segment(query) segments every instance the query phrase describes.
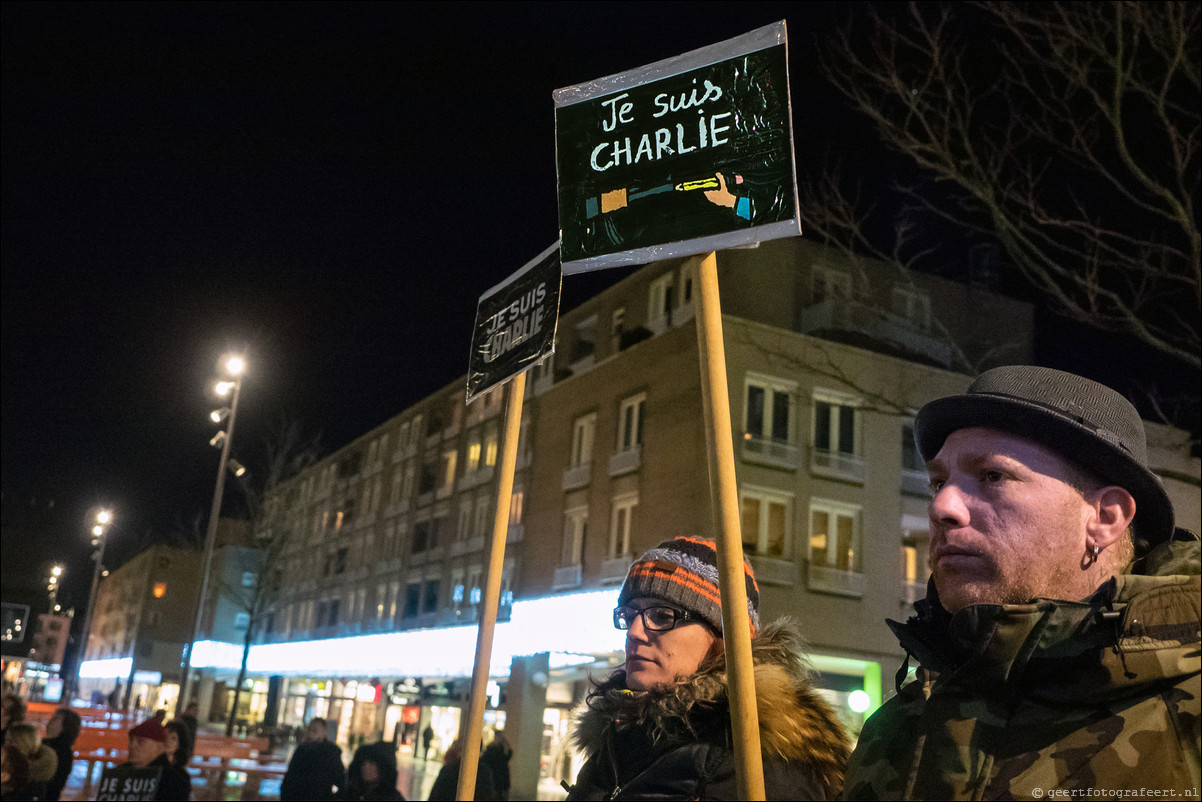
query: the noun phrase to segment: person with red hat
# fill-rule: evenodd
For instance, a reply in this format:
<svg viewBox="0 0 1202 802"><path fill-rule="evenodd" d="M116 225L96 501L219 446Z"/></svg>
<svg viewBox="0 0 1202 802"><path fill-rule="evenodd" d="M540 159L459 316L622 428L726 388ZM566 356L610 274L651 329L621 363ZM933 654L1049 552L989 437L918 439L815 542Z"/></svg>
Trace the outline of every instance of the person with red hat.
<svg viewBox="0 0 1202 802"><path fill-rule="evenodd" d="M128 762L122 765L140 768L153 767L161 770L155 800L189 800L191 793L191 780L185 769L173 765L167 754L167 731L157 717L151 717L130 730Z"/></svg>
<svg viewBox="0 0 1202 802"><path fill-rule="evenodd" d="M1019 365L995 368L980 375L963 394L934 400L918 411L913 432L930 477L930 582L907 623L888 622L908 657L897 674L897 692L865 724L848 767L844 793L847 799L1004 799L1161 794L1197 798L1200 768L1200 550L1197 535L1176 527L1173 504L1149 465L1144 424L1134 406L1114 390L1080 376L1040 367ZM919 662L914 680L906 683L909 660Z"/></svg>
<svg viewBox="0 0 1202 802"><path fill-rule="evenodd" d="M676 537L648 551L628 569L613 615L615 627L626 632L626 664L606 679L594 684L578 722L576 740L587 756L567 800L636 799L738 799L727 684L720 589L714 540L698 537ZM793 624L782 620L760 627L758 587L752 567L744 561L766 799L831 799L839 790L850 744L836 716L814 687L804 660L804 642Z"/></svg>

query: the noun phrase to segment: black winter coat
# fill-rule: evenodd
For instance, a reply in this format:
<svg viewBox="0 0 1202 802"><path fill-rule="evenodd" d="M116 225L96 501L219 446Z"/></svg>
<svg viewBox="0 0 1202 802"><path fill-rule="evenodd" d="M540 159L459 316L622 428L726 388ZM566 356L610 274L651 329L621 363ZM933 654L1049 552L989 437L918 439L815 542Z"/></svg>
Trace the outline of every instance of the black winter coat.
<svg viewBox="0 0 1202 802"><path fill-rule="evenodd" d="M625 672L620 670L594 688L578 721L577 742L588 757L568 795L568 800L685 799L721 800L738 798L724 656L703 664L698 672L667 687L638 693L625 689ZM786 621L765 626L752 642L766 799L831 799L840 791L850 743L830 706L814 690L802 660L804 642L794 626Z"/></svg>

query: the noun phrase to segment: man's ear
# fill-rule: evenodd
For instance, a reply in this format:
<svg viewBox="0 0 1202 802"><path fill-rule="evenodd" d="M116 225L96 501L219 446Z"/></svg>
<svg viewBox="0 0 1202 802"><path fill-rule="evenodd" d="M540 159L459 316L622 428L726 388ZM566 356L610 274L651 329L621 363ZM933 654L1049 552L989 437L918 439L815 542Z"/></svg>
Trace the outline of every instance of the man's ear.
<svg viewBox="0 0 1202 802"><path fill-rule="evenodd" d="M1134 518L1136 511L1136 503L1132 495L1126 489L1116 486L1105 486L1089 494L1085 499L1092 509L1086 527L1087 533L1097 548L1104 549L1116 543L1126 533Z"/></svg>

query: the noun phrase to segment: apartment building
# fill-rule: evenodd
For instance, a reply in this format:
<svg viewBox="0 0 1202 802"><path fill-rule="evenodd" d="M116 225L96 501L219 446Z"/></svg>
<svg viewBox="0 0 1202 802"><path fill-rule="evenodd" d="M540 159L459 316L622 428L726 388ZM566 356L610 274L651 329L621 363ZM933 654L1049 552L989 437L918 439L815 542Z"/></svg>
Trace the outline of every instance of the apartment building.
<svg viewBox="0 0 1202 802"><path fill-rule="evenodd" d="M883 621L905 617L927 580L926 478L911 437L912 415L928 400L965 389L974 370L1031 360L1035 318L1031 305L930 276L904 274L878 264L859 264L798 238L718 254L730 403L745 552L758 572L763 619L792 616L802 625L821 684L853 730L890 689L902 656ZM556 351L528 376L512 499L487 724L542 717L537 744L514 757L515 790L526 764L568 780L574 775L569 712L582 699L588 678L621 663L621 639L608 624L618 588L632 559L663 539L682 534L713 535L693 298L696 269L688 259L650 264L560 317ZM288 543L279 568L284 596L251 660L256 677L271 677L282 724L322 715L339 722L339 738L384 736L410 743L429 721L444 749L455 735L469 680L481 592L496 495L505 392L503 387L465 407L464 381L458 379L284 484L272 499L271 535ZM1176 500L1198 508L1198 462L1174 444L1163 449ZM510 662L541 656L537 693L505 686Z"/></svg>
<svg viewBox="0 0 1202 802"><path fill-rule="evenodd" d="M79 692L86 699L94 690L106 697L116 689L118 704L146 710L173 703L179 689L181 656L191 636L202 572L202 553L195 549L154 545L107 573L98 586L90 631L81 662Z"/></svg>

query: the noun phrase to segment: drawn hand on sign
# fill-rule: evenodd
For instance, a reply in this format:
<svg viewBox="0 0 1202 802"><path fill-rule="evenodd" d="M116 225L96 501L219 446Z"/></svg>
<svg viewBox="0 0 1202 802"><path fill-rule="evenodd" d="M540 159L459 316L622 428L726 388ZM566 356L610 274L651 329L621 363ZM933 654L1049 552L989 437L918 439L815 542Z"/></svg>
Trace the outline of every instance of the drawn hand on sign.
<svg viewBox="0 0 1202 802"><path fill-rule="evenodd" d="M704 192L705 198L712 203L719 206L735 209L737 215L746 219L750 219L750 204L748 198L737 196L729 190L725 176L719 171L715 176L720 187ZM742 185L744 180L742 175L735 175L734 179L735 185Z"/></svg>
<svg viewBox="0 0 1202 802"><path fill-rule="evenodd" d="M713 177L709 177L677 183L669 183L645 189L630 187L623 187L604 192L598 197L586 198L586 214L589 219L628 207L633 201L668 192L685 192L701 190L708 201L717 205L735 209L740 216L748 217L750 213L739 206L739 198L729 191L724 174L718 173ZM741 175L735 177L735 184L742 184L743 179Z"/></svg>

